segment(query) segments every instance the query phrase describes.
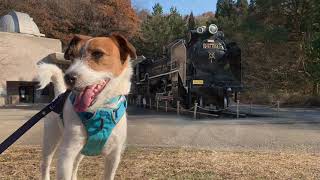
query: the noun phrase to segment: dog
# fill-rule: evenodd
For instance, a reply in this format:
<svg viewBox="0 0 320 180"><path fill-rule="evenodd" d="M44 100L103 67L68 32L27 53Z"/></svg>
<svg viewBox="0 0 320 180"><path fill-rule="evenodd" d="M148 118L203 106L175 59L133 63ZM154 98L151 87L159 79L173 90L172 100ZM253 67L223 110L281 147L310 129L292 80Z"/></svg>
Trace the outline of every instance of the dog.
<svg viewBox="0 0 320 180"><path fill-rule="evenodd" d="M52 81L56 97L67 89L73 90L71 94L64 104L62 116L51 112L44 121L44 128L43 145L41 169L42 179L46 180L50 180L50 166L54 153L58 148L57 173L57 179L70 180L76 180L79 165L84 156L83 151L92 151L84 148L89 146L94 149L100 148L92 154L96 155L100 154L105 156L104 172L103 179L114 179L116 171L120 161L121 155L125 147L127 132L127 120L125 110L126 105L123 99L130 91L132 71L131 60L136 58L136 51L132 44L122 35L115 33L105 37L94 37L79 35L75 35L70 42L68 47L65 52L64 58L73 61L64 74L56 65L50 64L39 64L38 78L41 88L45 87ZM104 111L100 111L102 107L109 111L116 111L115 115L119 114L120 105L122 110L114 123L112 129L105 129L104 122L100 122L104 131L102 134L110 133L106 140L102 141L99 140L93 143L89 144L89 140L96 138L87 128L80 114L84 112L89 113L93 116L99 112L101 116L100 120L93 118L99 124ZM115 103L120 104L118 109L114 108ZM110 100L114 100L116 96L116 102L106 103ZM91 119L87 119L90 124Z"/></svg>

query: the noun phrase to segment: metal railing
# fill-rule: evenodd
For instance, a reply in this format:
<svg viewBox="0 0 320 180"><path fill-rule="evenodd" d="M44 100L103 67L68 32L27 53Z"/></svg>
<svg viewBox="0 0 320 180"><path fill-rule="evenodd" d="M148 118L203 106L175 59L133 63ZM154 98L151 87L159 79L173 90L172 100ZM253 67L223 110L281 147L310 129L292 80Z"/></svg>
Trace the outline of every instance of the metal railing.
<svg viewBox="0 0 320 180"><path fill-rule="evenodd" d="M176 101L175 105L177 105L174 107L170 106L170 102L169 101L165 101L155 100L153 103L151 99L149 99L149 101L144 104L140 103L140 104L135 101L135 99L131 98L133 99L129 99L129 104L136 105L146 108L151 109L153 109L157 111L174 112L178 115L186 114L188 115L192 115L194 119L196 119L201 115L213 117L220 117L219 112L224 112L228 110L237 118L239 118L246 115L253 115L256 113L258 116L259 114L258 110L254 111L253 105L252 103L244 105L241 105L239 100L233 105L228 108L223 109L219 110L207 109L209 108L201 107L196 101L193 106L188 109L186 109L182 106L181 105L180 101ZM273 102L270 106L263 107L269 109L270 109L270 113L273 115L280 116L280 101L275 101L277 102ZM236 110L231 111L229 110L234 109ZM204 111L208 111L206 112L202 112Z"/></svg>
<svg viewBox="0 0 320 180"><path fill-rule="evenodd" d="M219 117L219 115L210 113L203 112L199 112L199 109L207 110L210 111L214 111L212 110L206 109L202 107L198 106L198 103L194 103L194 104L195 105L188 109L183 108L180 103L180 101L176 101L176 107L173 107L169 106L169 102L167 101L160 101L158 100L152 103L152 101L153 100L149 99L148 103L142 104L136 103L134 99L129 99L129 104L137 105L141 107L148 109L153 109L157 111L159 111L163 110L166 112L176 112L177 115L185 114L192 115L194 119L197 119L198 115L202 115L214 117Z"/></svg>

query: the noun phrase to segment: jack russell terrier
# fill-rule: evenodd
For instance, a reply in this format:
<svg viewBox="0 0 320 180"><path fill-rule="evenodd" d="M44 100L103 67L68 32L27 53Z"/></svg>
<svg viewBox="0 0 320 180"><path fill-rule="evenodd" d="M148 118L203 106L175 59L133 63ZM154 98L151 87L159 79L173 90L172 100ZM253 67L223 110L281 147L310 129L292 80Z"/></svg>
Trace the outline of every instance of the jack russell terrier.
<svg viewBox="0 0 320 180"><path fill-rule="evenodd" d="M64 54L65 58L72 61L71 65L64 74L61 69L52 64L39 64L38 78L42 89L51 82L53 83L56 97L67 89L73 90L64 104L63 112L59 115L53 112L48 115L44 123L43 150L41 169L42 179L46 180L50 180L50 166L54 154L58 146L57 179L69 180L73 180L77 179L77 171L80 163L84 155L90 156L101 155L105 156L104 179L114 179L117 167L120 161L121 154L125 147L125 143L127 134L126 101L125 95L129 94L131 83L132 69L130 60L136 58L136 53L135 49L129 41L119 34L112 34L107 37L92 37L79 35L75 35Z"/></svg>

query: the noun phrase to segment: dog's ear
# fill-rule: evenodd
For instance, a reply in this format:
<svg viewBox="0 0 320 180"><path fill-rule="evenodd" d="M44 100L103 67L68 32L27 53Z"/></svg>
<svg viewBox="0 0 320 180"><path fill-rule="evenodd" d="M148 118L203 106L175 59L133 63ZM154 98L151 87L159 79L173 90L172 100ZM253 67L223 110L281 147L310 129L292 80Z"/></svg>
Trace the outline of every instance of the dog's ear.
<svg viewBox="0 0 320 180"><path fill-rule="evenodd" d="M127 59L129 55L132 59L137 59L136 50L132 44L123 36L117 33L112 33L110 36L111 39L118 45L120 52L120 58L122 63L124 63Z"/></svg>
<svg viewBox="0 0 320 180"><path fill-rule="evenodd" d="M69 44L64 54L64 58L67 60L74 60L75 58L79 58L81 56L81 52L80 52L82 47L85 43L85 42L91 38L90 36L80 35L74 35Z"/></svg>

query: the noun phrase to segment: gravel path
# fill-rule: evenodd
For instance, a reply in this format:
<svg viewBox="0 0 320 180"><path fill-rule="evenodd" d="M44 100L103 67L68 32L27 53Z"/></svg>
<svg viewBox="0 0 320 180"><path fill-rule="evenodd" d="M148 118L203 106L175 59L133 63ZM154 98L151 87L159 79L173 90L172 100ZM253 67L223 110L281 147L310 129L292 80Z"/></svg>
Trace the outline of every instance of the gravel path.
<svg viewBox="0 0 320 180"><path fill-rule="evenodd" d="M313 111L312 119L307 116L302 116L271 118L253 118L231 119L222 118L194 120L186 116L179 117L172 113L157 112L153 111L130 107L128 113L129 120L128 123L128 144L137 146L186 147L202 148L214 150L261 150L266 151L281 150L315 152L320 152L320 120L314 117L320 117L320 111ZM0 109L0 141L2 141L30 117L37 112L37 110L15 109ZM27 133L16 143L22 145L41 145L42 129L43 124L41 120L32 130Z"/></svg>

